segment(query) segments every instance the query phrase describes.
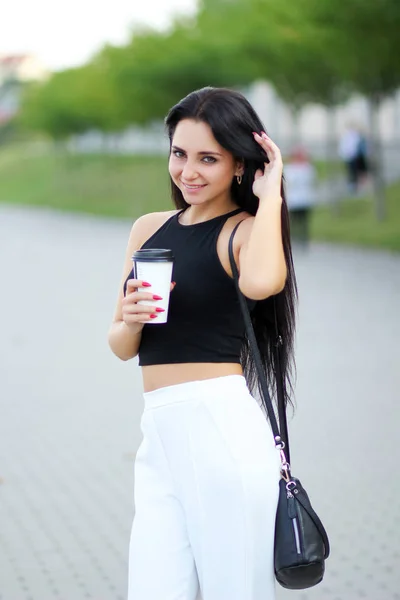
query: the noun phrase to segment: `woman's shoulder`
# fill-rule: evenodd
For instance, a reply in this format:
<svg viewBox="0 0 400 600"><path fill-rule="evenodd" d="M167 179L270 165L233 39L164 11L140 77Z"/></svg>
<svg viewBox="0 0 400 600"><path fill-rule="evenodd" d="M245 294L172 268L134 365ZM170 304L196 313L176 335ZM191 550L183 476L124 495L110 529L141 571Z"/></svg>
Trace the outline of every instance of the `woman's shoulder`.
<svg viewBox="0 0 400 600"><path fill-rule="evenodd" d="M232 229L233 229L236 224L240 222L237 232L237 239L242 242L246 241L246 240L250 233L255 219L255 216L245 211L241 212L235 218Z"/></svg>
<svg viewBox="0 0 400 600"><path fill-rule="evenodd" d="M169 211L165 211L149 213L143 215L136 219L133 224L131 230L128 243L128 252L131 252L141 247L145 241L151 237L166 221L179 212L179 210L173 210Z"/></svg>
<svg viewBox="0 0 400 600"><path fill-rule="evenodd" d="M137 225L141 229L154 226L153 225L161 226L165 222L171 217L181 211L178 210L172 210L166 211L154 212L145 214L140 217L135 221L134 225L138 224Z"/></svg>
<svg viewBox="0 0 400 600"><path fill-rule="evenodd" d="M168 211L164 211L148 213L141 216L133 223L132 230L134 237L142 243L151 236L168 220L180 211L178 210L172 210Z"/></svg>
<svg viewBox="0 0 400 600"><path fill-rule="evenodd" d="M242 212L230 218L223 228L220 238L221 246L226 247L231 234L237 225L240 224L235 234L233 243L235 252L239 251L242 245L246 243L250 235L254 223L255 217L246 211L244 209Z"/></svg>

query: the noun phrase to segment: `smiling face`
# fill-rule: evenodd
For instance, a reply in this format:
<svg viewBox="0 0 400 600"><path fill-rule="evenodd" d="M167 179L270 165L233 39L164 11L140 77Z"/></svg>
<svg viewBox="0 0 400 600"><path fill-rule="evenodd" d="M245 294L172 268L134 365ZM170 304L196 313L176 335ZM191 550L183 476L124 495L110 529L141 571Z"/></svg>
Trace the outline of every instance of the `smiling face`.
<svg viewBox="0 0 400 600"><path fill-rule="evenodd" d="M222 206L232 204L230 192L233 178L242 173L242 167L234 158L231 153L218 144L208 124L190 119L182 119L177 126L172 141L171 151L169 163L169 170L171 177L175 184L181 191L186 202L191 205L209 204L217 202Z"/></svg>

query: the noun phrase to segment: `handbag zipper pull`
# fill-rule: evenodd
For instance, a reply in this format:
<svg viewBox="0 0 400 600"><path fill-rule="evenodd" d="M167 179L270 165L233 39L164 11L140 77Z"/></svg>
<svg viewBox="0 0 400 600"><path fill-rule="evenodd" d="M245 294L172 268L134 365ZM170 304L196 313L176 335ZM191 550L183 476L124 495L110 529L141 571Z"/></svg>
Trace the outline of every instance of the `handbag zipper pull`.
<svg viewBox="0 0 400 600"><path fill-rule="evenodd" d="M295 499L291 492L288 492L287 498L288 502L288 515L290 519L293 519L297 517L297 515L295 505Z"/></svg>

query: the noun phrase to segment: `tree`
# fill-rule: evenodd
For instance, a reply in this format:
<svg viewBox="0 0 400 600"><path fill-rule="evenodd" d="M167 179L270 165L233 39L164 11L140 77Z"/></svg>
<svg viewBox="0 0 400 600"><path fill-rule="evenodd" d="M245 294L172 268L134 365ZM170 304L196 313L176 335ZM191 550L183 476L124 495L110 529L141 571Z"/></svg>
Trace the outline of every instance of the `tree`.
<svg viewBox="0 0 400 600"><path fill-rule="evenodd" d="M202 6L205 13L205 23L204 32L209 31L211 23L215 32L220 31L219 40L225 47L233 44L239 49L241 69L237 72L237 79L250 83L257 77L271 82L281 97L296 111L307 102L312 101L330 105L335 104L345 91L340 87L338 74L329 63L321 59L321 48L315 42L315 32L296 2L289 0L284 3L278 3L274 0L217 0L216 4L203 0ZM202 20L200 12L199 22L201 26Z"/></svg>
<svg viewBox="0 0 400 600"><path fill-rule="evenodd" d="M73 133L81 133L92 128L107 130L113 129L121 125L118 97L110 84L106 75L98 63L90 63L83 67L61 71L56 73L46 82L29 86L24 95L21 108L21 122L28 128L41 130L46 132L56 139L64 138Z"/></svg>
<svg viewBox="0 0 400 600"><path fill-rule="evenodd" d="M218 36L210 36L210 30L204 35L197 22L188 19L176 22L171 30L163 33L147 29L135 30L127 46L120 48L106 48L100 58L109 62L109 73L122 99L124 117L126 121L144 124L155 119L163 118L170 107L193 90L209 85L234 85L243 80L238 74L237 66L241 51L237 48L227 47L220 43Z"/></svg>
<svg viewBox="0 0 400 600"><path fill-rule="evenodd" d="M378 219L383 219L385 215L384 181L382 176L380 135L377 115L383 100L400 87L400 65L398 58L400 51L400 3L396 0L347 0L345 6L339 10L336 4L328 0L298 0L299 5L314 29L323 58L337 74L338 78L351 88L367 96L370 104L370 125L375 167L374 178L376 214Z"/></svg>

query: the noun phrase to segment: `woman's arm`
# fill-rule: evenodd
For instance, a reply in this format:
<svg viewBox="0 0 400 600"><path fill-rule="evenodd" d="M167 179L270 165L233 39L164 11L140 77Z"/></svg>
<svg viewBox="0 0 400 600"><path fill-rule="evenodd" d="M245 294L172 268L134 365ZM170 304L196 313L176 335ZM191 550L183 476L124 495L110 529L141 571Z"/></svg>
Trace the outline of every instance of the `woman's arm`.
<svg viewBox="0 0 400 600"><path fill-rule="evenodd" d="M108 341L111 349L118 358L125 361L137 356L140 346L142 330L145 323L149 321L151 312L155 311L150 307L136 304L139 300L152 299L151 287L148 294L136 292L137 281L132 279L128 281L126 297L124 299L123 286L125 281L132 269L132 255L163 223L170 213L150 213L139 218L133 225L128 242L118 298L112 322L108 334Z"/></svg>
<svg viewBox="0 0 400 600"><path fill-rule="evenodd" d="M112 323L108 333L108 340L110 348L117 357L124 361L126 361L137 356L139 350L143 325L139 328L136 334L124 321L117 321Z"/></svg>
<svg viewBox="0 0 400 600"><path fill-rule="evenodd" d="M264 173L260 170L256 174L253 190L260 200L256 216L251 219L246 219L240 228L243 241L240 248L239 257L239 270L240 274L239 285L242 292L248 297L255 300L261 300L278 293L284 288L287 275L287 270L282 240L281 225L281 218L282 200L281 196L282 160L278 147L268 138L257 136L255 138L267 153L270 158L270 163L266 164Z"/></svg>
<svg viewBox="0 0 400 600"><path fill-rule="evenodd" d="M148 214L134 222L130 234L127 246L121 281L118 294L117 302L112 322L108 334L108 340L110 348L117 357L125 361L135 357L138 353L143 325L138 323L135 327L129 326L124 322L122 313L123 299L124 301L123 286L125 281L132 269L132 256L135 250L139 249L142 243L142 235L141 230Z"/></svg>
<svg viewBox="0 0 400 600"><path fill-rule="evenodd" d="M278 293L284 289L287 274L287 270L282 241L281 228L281 209L282 201L280 197L267 199L265 203L261 203L255 218L245 220L239 229L243 228L242 235L246 240L241 246L239 254L239 287L246 297L256 300L261 300Z"/></svg>

